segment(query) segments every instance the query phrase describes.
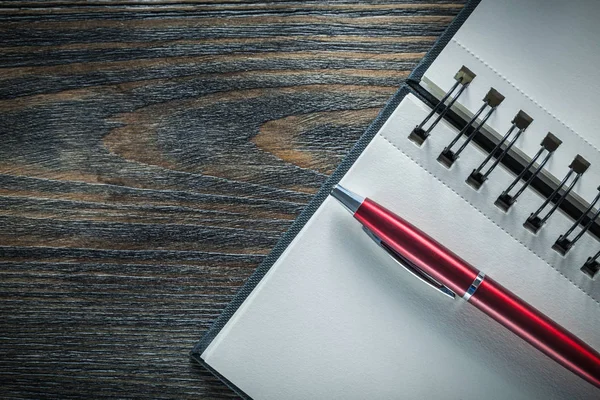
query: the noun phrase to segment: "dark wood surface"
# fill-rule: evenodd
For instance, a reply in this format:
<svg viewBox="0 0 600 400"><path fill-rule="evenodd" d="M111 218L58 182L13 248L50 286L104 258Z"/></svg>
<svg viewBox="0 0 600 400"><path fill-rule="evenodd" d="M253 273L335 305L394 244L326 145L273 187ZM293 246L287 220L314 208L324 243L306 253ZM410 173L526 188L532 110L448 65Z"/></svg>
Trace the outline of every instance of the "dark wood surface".
<svg viewBox="0 0 600 400"><path fill-rule="evenodd" d="M94 2L60 0L46 1L0 1L0 398L86 397L165 398L234 398L234 394L210 374L190 362L187 354L282 234L462 6L459 2L309 2L197 1L185 0Z"/></svg>

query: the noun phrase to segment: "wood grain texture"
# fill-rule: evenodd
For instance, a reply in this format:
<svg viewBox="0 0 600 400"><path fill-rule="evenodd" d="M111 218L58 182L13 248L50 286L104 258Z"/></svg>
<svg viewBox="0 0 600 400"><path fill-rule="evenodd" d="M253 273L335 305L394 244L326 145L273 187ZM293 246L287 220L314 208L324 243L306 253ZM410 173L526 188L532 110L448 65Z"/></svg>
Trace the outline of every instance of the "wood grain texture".
<svg viewBox="0 0 600 400"><path fill-rule="evenodd" d="M462 6L461 2L430 1L340 2L261 2L232 0L90 1L0 1L0 398L236 398L233 393L209 374L189 361L188 352L271 248Z"/></svg>

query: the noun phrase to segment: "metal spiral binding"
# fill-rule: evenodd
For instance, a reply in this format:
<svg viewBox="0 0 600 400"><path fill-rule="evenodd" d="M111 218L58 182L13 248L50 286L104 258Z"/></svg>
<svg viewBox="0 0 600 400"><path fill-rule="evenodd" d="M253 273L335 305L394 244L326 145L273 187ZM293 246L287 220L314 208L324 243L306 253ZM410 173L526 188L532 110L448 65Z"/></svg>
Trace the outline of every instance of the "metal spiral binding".
<svg viewBox="0 0 600 400"><path fill-rule="evenodd" d="M554 152L560 145L563 142L551 133L548 133L539 146L542 146L529 163L521 172L509 186L507 189L502 192L494 204L504 211L507 211L528 186L529 186L535 177L539 174ZM521 179L530 169L541 156L544 152L548 152L538 167L534 170L518 192L511 196L509 193L517 184Z"/></svg>
<svg viewBox="0 0 600 400"><path fill-rule="evenodd" d="M577 155L569 166L569 170L557 188L546 199L538 209L530 215L524 224L524 227L535 233L538 231L560 205L572 190L575 185L591 164L581 156ZM575 174L575 176L565 191L558 197L549 211L542 217L538 216L542 211L559 193L573 174Z"/></svg>
<svg viewBox="0 0 600 400"><path fill-rule="evenodd" d="M597 275L600 270L600 262L599 264L598 259L600 256L600 251L599 251L593 256L588 258L587 260L581 268L581 271L587 275L588 277L593 278Z"/></svg>
<svg viewBox="0 0 600 400"><path fill-rule="evenodd" d="M512 125L504 136L484 160L476 170L475 168L467 179L467 183L476 189L479 189L486 180L489 175L502 160L512 147L520 136L527 128L531 123L534 120L521 109L512 120ZM482 170L495 154L501 149L503 144L507 141L515 129L517 129L516 133L505 148L497 156L495 160L485 173L482 173Z"/></svg>
<svg viewBox="0 0 600 400"><path fill-rule="evenodd" d="M476 76L474 73L464 66L463 65L455 75L454 78L456 82L452 87L442 98L432 110L419 125L415 127L408 137L411 140L420 146L427 138L432 130L444 116ZM441 111L437 117L426 130L423 126L429 121L434 114ZM448 104L444 106L445 102L455 91L459 85L461 86L457 93L452 98Z"/></svg>
<svg viewBox="0 0 600 400"><path fill-rule="evenodd" d="M511 126L500 140L490 138L490 132L483 127L495 110L504 101L504 96L492 87L483 99L483 104L467 123L461 115L452 110L453 105L477 75L463 65L453 78L457 81L447 93L436 104L436 99L416 82L413 88L431 103L436 105L420 124L413 129L408 138L421 146L443 117L460 131L438 156L437 161L449 169L472 140L489 153L481 164L467 177L466 182L476 190L480 189L494 169L501 163L517 175L508 187L499 195L494 204L506 212L530 185L546 198L543 202L527 219L523 226L536 234L559 208L575 220L571 227L557 239L552 248L564 256L589 229L599 239L600 231L595 223L600 218L600 207L594 211L595 206L600 204L600 186L598 194L589 205L572 195L574 188L591 164L578 154L569 165L569 170L557 186L554 180L542 171L562 141L549 131L540 144L540 148L531 159L512 150L516 142L534 120L521 109L511 121ZM589 257L580 270L591 278L600 275L600 250L594 255ZM509 194L522 179L526 180L514 195ZM463 135L467 136L457 150L452 150ZM572 239L568 239L581 224L581 229ZM437 117L425 128L436 113Z"/></svg>
<svg viewBox="0 0 600 400"><path fill-rule="evenodd" d="M484 103L467 124L445 148L439 156L437 160L448 168L456 161L461 153L480 130L495 110L502 102L505 97L493 88L492 87L483 99ZM459 149L453 152L451 149L458 141L472 126L473 130L468 136ZM490 108L486 114L476 127L473 126L477 119L488 106Z"/></svg>
<svg viewBox="0 0 600 400"><path fill-rule="evenodd" d="M600 187L598 187L599 192L586 210L564 234L559 236L552 248L564 256L592 225L600 214L600 208L598 209L582 228L581 230L573 239L569 240L568 237L584 220L600 199Z"/></svg>

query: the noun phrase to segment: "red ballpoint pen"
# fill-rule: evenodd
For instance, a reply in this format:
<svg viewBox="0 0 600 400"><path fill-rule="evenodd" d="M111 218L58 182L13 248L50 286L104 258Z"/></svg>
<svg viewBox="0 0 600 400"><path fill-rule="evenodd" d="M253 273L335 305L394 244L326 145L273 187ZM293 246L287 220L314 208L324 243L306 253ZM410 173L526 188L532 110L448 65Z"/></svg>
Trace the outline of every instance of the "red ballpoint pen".
<svg viewBox="0 0 600 400"><path fill-rule="evenodd" d="M414 226L370 199L361 197L337 184L330 194L344 205L362 225L367 234L394 257L397 261L422 280L451 297L458 294L470 303L557 362L594 385L600 389L600 354L577 337L480 271L475 268Z"/></svg>

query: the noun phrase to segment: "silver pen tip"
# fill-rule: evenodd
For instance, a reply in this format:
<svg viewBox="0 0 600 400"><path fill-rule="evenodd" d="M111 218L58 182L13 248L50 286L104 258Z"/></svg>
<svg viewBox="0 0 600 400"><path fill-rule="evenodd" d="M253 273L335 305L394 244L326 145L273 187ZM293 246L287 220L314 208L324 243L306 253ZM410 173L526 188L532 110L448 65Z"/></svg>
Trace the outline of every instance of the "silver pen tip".
<svg viewBox="0 0 600 400"><path fill-rule="evenodd" d="M358 209L364 201L364 197L360 196L337 184L333 188L331 192L331 196L338 200L350 213L354 214Z"/></svg>

